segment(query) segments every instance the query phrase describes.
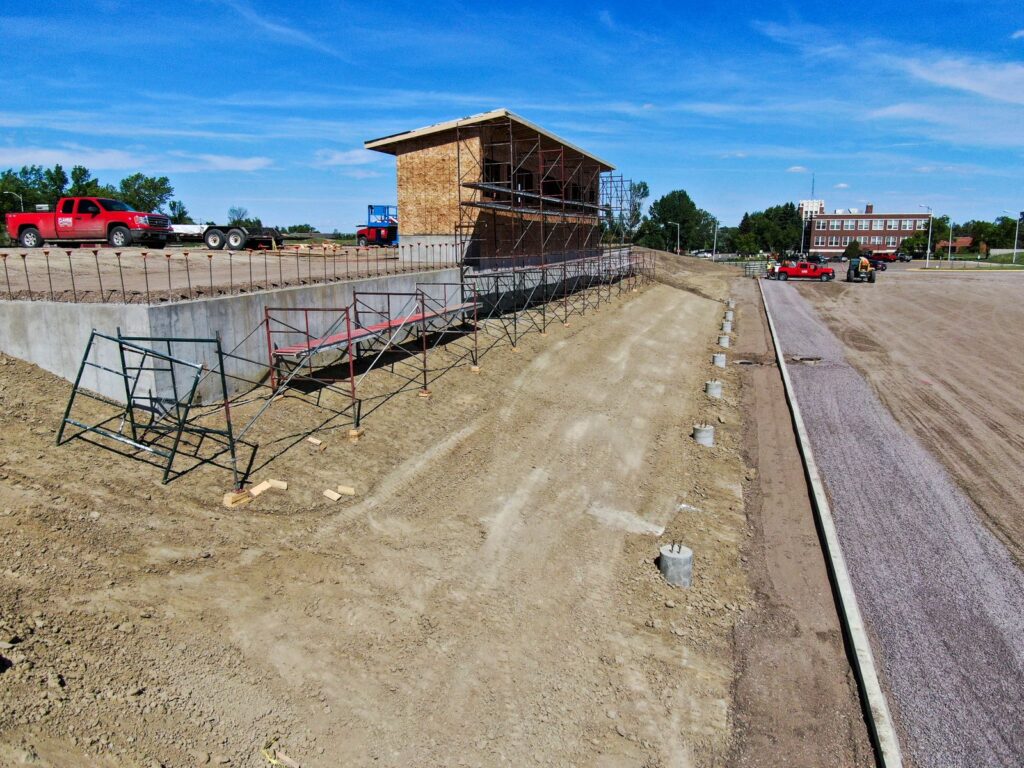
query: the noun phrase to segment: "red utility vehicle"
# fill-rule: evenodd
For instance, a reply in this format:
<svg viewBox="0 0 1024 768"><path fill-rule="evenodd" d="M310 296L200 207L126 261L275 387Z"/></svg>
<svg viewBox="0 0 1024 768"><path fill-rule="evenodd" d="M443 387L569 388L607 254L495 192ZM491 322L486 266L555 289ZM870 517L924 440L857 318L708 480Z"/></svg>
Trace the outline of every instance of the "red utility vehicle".
<svg viewBox="0 0 1024 768"><path fill-rule="evenodd" d="M779 266L774 271L774 275L770 274L769 276L773 276L778 280L787 280L791 278L816 279L824 282L834 280L835 274L833 268L803 261L794 264Z"/></svg>
<svg viewBox="0 0 1024 768"><path fill-rule="evenodd" d="M96 197L66 197L59 201L54 211L41 211L6 214L7 234L25 248L41 247L46 242L73 244L107 242L111 247L122 248L138 244L160 249L164 247L172 231L169 218L161 214L138 212L125 203L108 198Z"/></svg>

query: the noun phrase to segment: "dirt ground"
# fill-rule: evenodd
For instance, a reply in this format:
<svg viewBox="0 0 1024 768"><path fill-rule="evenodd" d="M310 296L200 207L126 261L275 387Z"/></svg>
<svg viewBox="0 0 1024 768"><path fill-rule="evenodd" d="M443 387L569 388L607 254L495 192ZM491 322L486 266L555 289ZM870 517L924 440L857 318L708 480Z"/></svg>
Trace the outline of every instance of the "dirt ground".
<svg viewBox="0 0 1024 768"><path fill-rule="evenodd" d="M397 397L366 420L367 434L355 445L328 431L322 452L303 442L278 457L255 478L276 477L290 483L232 511L219 505L230 475L207 466L163 487L156 470L79 441L55 449L53 442L69 385L20 362L4 358L0 377L0 764L125 766L267 765L259 750L269 738L302 766L371 765L725 765L731 756L735 625L751 604L742 558L752 536L743 512L739 372L722 371L727 397L713 402L701 392L731 274L714 267L687 277L689 291L656 284L522 342L516 354L501 346L483 358L479 376L464 368L432 383L433 398ZM665 586L653 563L659 542L681 540L695 550L695 586L685 591ZM297 399L284 398L266 416L264 437L287 433L311 414ZM688 436L692 425L703 419L717 425L717 447L700 450ZM354 485L357 495L331 504L320 492L339 484Z"/></svg>
<svg viewBox="0 0 1024 768"><path fill-rule="evenodd" d="M1024 516L1020 512L1020 499L1024 497L1024 349L1021 333L1024 328L1024 274L1013 272L986 273L977 271L942 273L906 269L888 272L874 285L846 284L800 285L801 294L811 301L847 349L847 358L866 377L898 422L938 458L971 498L984 521L1009 550L1019 565L1024 565Z"/></svg>
<svg viewBox="0 0 1024 768"><path fill-rule="evenodd" d="M162 249L128 248L118 251L108 248L0 249L0 299L25 299L76 302L158 303L249 292L278 288L434 269L453 265L441 251L414 252L403 248L312 247L288 246L277 252L254 250L232 252L177 247Z"/></svg>

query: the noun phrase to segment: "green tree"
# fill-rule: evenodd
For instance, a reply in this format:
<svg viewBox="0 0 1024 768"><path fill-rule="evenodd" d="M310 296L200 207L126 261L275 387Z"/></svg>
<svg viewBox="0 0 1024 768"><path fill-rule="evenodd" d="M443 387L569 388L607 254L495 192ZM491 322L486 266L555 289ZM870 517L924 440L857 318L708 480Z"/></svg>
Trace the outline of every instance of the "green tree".
<svg viewBox="0 0 1024 768"><path fill-rule="evenodd" d="M674 248L677 241L677 232L675 224L679 223L678 238L680 250L686 251L706 245L710 246L714 228L714 219L708 212L698 208L688 194L683 190L675 190L660 198L651 205L649 213L650 227L660 231L663 242Z"/></svg>
<svg viewBox="0 0 1024 768"><path fill-rule="evenodd" d="M632 238L635 236L643 217L643 206L650 193L648 184L644 181L634 182L630 182L630 197L627 215L626 216L625 228L628 236Z"/></svg>
<svg viewBox="0 0 1024 768"><path fill-rule="evenodd" d="M173 224L194 224L195 222L191 217L185 205L181 201L173 200L168 205L170 218Z"/></svg>
<svg viewBox="0 0 1024 768"><path fill-rule="evenodd" d="M92 196L115 197L119 193L116 189L108 185L104 185L94 178L88 169L79 165L72 167L71 176L71 183L67 192L67 196Z"/></svg>
<svg viewBox="0 0 1024 768"><path fill-rule="evenodd" d="M248 228L257 228L262 227L262 223L259 217L250 217L247 209L240 206L232 206L228 211L228 224Z"/></svg>
<svg viewBox="0 0 1024 768"><path fill-rule="evenodd" d="M118 196L125 202L132 206L137 210L145 212L153 212L162 211L173 195L173 188L167 176L150 177L140 173L135 173L121 180L118 190Z"/></svg>
<svg viewBox="0 0 1024 768"><path fill-rule="evenodd" d="M69 182L69 177L60 164L56 164L51 170L47 170L43 172L43 192L54 204L60 198L65 195Z"/></svg>
<svg viewBox="0 0 1024 768"><path fill-rule="evenodd" d="M666 250L666 242L662 228L654 224L650 218L644 216L641 221L638 227L633 241L638 245L658 250Z"/></svg>
<svg viewBox="0 0 1024 768"><path fill-rule="evenodd" d="M797 251L801 250L801 242L804 236L804 225L796 206L790 202L782 205L770 207L762 211L745 214L738 228L739 235L751 235L757 246L754 252L761 250L778 253ZM744 242L749 249L750 241L745 239Z"/></svg>
<svg viewBox="0 0 1024 768"><path fill-rule="evenodd" d="M861 254L861 243L855 239L848 244L844 250L843 255L847 260L851 260L859 258Z"/></svg>

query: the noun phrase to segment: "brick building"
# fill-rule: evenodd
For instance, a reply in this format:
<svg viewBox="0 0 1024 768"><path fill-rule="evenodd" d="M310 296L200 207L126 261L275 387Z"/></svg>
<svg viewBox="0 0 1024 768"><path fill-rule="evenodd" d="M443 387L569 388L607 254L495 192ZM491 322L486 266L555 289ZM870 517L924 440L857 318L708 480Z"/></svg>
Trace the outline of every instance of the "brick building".
<svg viewBox="0 0 1024 768"><path fill-rule="evenodd" d="M929 213L876 213L872 204L868 204L863 212L858 209L838 209L833 213L824 213L823 203L818 207L818 211L804 215L803 200L800 209L807 231L805 235L808 253L826 256L841 254L852 240L857 240L863 249L878 253L893 253L899 250L904 240L919 231L929 229Z"/></svg>

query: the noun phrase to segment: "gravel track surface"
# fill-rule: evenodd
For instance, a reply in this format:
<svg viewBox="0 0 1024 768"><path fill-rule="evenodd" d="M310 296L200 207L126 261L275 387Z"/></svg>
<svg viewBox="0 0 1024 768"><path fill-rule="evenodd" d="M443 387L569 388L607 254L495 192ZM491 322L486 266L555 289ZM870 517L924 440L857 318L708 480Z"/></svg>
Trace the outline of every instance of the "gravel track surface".
<svg viewBox="0 0 1024 768"><path fill-rule="evenodd" d="M765 290L786 358L821 358L808 363L795 362L790 368L796 392L831 499L843 547L897 719L905 752L917 767L1020 766L1024 756L1024 576L1003 546L980 521L970 501L931 454L901 429L861 375L847 363L841 344L792 286L766 282Z"/></svg>

